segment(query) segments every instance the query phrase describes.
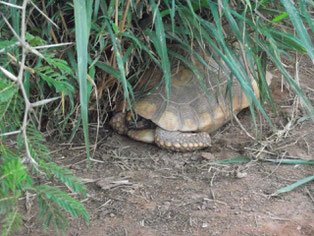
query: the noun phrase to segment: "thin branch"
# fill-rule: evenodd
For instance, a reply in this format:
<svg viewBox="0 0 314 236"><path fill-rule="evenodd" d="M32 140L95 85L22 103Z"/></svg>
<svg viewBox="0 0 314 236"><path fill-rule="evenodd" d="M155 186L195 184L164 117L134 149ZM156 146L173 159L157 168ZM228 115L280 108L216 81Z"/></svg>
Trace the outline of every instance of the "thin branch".
<svg viewBox="0 0 314 236"><path fill-rule="evenodd" d="M240 127L245 133L248 137L254 140L256 140L243 126L235 114L234 115L233 117L239 125Z"/></svg>
<svg viewBox="0 0 314 236"><path fill-rule="evenodd" d="M10 72L4 68L0 66L0 69L7 77L16 82L18 81L18 78Z"/></svg>
<svg viewBox="0 0 314 236"><path fill-rule="evenodd" d="M38 167L38 164L33 158L30 152L29 146L28 144L27 131L28 117L29 111L31 107L31 104L26 93L23 82L24 68L26 56L26 49L25 44L22 43L23 47L22 48L22 58L19 72L18 77L18 82L20 86L24 100L25 104L25 109L22 128L21 129L24 140L24 142L26 150L27 158L23 159L23 163L27 163L27 162L31 163L38 171L37 165ZM25 17L26 19L26 7L29 0L24 0L23 4L22 17L21 34L21 38L22 42L25 42L26 26Z"/></svg>
<svg viewBox="0 0 314 236"><path fill-rule="evenodd" d="M62 43L47 45L32 47L35 49L44 49L48 48L57 47L69 45L73 45L75 43L71 42L67 42L69 43Z"/></svg>
<svg viewBox="0 0 314 236"><path fill-rule="evenodd" d="M41 106L54 101L61 98L60 95L59 97L49 98L50 99L45 99L32 103L30 103L30 107L33 108L39 106Z"/></svg>
<svg viewBox="0 0 314 236"><path fill-rule="evenodd" d="M17 39L22 45L22 46L26 48L33 53L41 58L44 58L42 54L28 44L25 40L25 30L26 26L21 25L21 31L24 27L24 36L22 31L20 36L23 38L20 38L16 32L15 32L13 28L3 14L1 14L2 17L5 22L11 31ZM22 24L25 23L25 19L22 19ZM22 15L23 13L24 9L23 11L22 9ZM25 16L25 11L24 13L24 18ZM29 0L24 0L27 1ZM23 4L24 6L24 3Z"/></svg>
<svg viewBox="0 0 314 236"><path fill-rule="evenodd" d="M37 11L38 11L52 24L58 29L60 28L42 11L31 1L30 2L34 7Z"/></svg>
<svg viewBox="0 0 314 236"><path fill-rule="evenodd" d="M17 58L12 55L8 52L7 51L7 55L13 62L14 63L15 63L19 65L22 63L18 62ZM24 69L32 74L36 73L35 72L34 69L31 68L24 65Z"/></svg>
<svg viewBox="0 0 314 236"><path fill-rule="evenodd" d="M5 136L15 135L21 133L21 130L17 130L17 131L8 132L6 133L0 134L0 137Z"/></svg>
<svg viewBox="0 0 314 236"><path fill-rule="evenodd" d="M93 79L88 75L87 77L88 81L89 81L93 84L95 93L96 100L97 114L97 125L96 132L95 143L93 152L92 157L94 157L96 149L97 149L97 145L99 134L100 119L100 115L99 110L100 110L99 106L99 102L97 86Z"/></svg>
<svg viewBox="0 0 314 236"><path fill-rule="evenodd" d="M13 4L2 1L0 1L0 4L3 4L14 8L21 9L22 9L22 7L18 5Z"/></svg>
<svg viewBox="0 0 314 236"><path fill-rule="evenodd" d="M18 37L18 36L4 16L3 17L4 20L9 27L12 32L18 39L21 42L22 46L22 58L21 60L19 72L17 77L16 77L6 70L1 67L0 69L5 73L8 77L17 82L20 88L24 99L25 105L25 110L24 114L23 123L20 132L21 132L24 139L24 142L26 150L27 157L23 160L24 164L26 162L30 163L38 170L37 166L38 166L37 162L34 160L31 154L29 149L27 136L26 131L28 120L28 114L31 107L31 104L26 93L23 82L24 68L26 56L26 48L28 48L27 44L25 42L26 25L25 21L26 13L26 7L29 0L24 0L22 7L22 17L21 34L21 38Z"/></svg>

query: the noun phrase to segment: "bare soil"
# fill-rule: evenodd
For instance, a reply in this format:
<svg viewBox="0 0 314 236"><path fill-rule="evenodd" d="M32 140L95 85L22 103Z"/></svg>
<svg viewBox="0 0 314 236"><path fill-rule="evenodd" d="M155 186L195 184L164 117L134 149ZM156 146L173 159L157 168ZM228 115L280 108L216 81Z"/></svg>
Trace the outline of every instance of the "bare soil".
<svg viewBox="0 0 314 236"><path fill-rule="evenodd" d="M249 236L314 236L314 182L310 182L289 192L275 196L271 195L281 188L314 174L314 167L309 165L291 165L277 164L261 161L263 159L298 159L314 160L314 125L310 119L298 123L298 119L306 115L301 108L294 109L294 96L284 84L281 91L281 80L278 72L273 71L276 77L273 81L271 87L279 116L275 116L267 103L266 109L277 130L275 133L263 119L257 116L257 128L255 128L249 110L242 111L238 116L243 128L235 121L228 123L212 136L212 147L199 152L183 153L168 152L151 145L140 143L114 133L108 128L102 129L99 142L90 171L88 171L82 140L77 139L76 144L68 145L57 143L51 145L51 150L58 150L53 154L56 162L71 169L75 174L86 181L88 192L88 198L83 200L91 218L90 226L86 226L82 220L71 219L66 235L77 236L134 236L189 235L230 236L234 235ZM310 61L305 60L300 65L300 84L314 105L314 70ZM18 235L57 235L52 228L45 232L41 232L41 227L33 217L24 224L28 228ZM253 160L247 163L229 164L211 164L209 162L238 157L249 157ZM247 132L258 139L254 141L245 133Z"/></svg>

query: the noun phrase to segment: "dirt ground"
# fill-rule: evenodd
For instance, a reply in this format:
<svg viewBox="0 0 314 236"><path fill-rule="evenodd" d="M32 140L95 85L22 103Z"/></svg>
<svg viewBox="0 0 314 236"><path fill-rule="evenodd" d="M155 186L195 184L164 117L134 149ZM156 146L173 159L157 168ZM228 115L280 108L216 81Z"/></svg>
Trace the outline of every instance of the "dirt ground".
<svg viewBox="0 0 314 236"><path fill-rule="evenodd" d="M300 108L293 111L294 96L284 84L281 92L281 79L277 71L271 71L276 75L271 87L279 116L275 116L267 103L266 110L277 129L276 136L263 119L258 119L257 130L253 125L249 110L245 110L238 115L242 128L236 121L228 123L212 136L212 147L201 151L186 153L178 153L161 150L155 146L136 142L116 134L106 127L101 131L99 143L92 164L91 172L87 170L83 141L77 139L75 145L55 144L51 145L56 162L69 168L86 182L88 193L88 198L83 200L91 218L90 226L86 226L82 220L70 219L71 226L65 234L71 236L136 236L187 235L230 236L234 235L249 236L296 236L300 235L309 236L314 235L314 183L310 182L290 192L275 196L270 196L277 190L303 178L314 175L314 167L309 165L286 165L259 161L266 158L279 159L284 158L314 160L314 126L311 120L296 122L306 114ZM310 61L304 59L300 65L300 84L314 105L314 69ZM26 229L18 235L57 235L52 229L43 233L38 223L33 224L35 217L25 223ZM237 164L209 164L210 162L234 157L251 157L253 161ZM258 141L253 140L245 133L247 132L253 136L257 133ZM288 124L294 114L293 123Z"/></svg>

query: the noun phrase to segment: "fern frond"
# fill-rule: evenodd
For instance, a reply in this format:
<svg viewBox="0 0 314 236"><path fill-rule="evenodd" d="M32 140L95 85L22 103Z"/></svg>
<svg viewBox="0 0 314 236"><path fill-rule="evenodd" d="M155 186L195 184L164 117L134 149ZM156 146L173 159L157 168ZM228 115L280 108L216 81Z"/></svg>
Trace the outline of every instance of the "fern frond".
<svg viewBox="0 0 314 236"><path fill-rule="evenodd" d="M50 151L46 146L45 144L44 144L46 140L45 139L37 129L31 124L30 123L27 127L27 134L29 143L29 147L31 154L36 161L39 162L39 160L46 161L50 162L51 160L50 154L49 156Z"/></svg>
<svg viewBox="0 0 314 236"><path fill-rule="evenodd" d="M0 170L0 175L1 173L0 180L2 189L6 192L12 191L14 193L24 185L26 178L27 174L26 169L24 165L22 165L21 160L20 158L17 159L5 162L1 169Z"/></svg>
<svg viewBox="0 0 314 236"><path fill-rule="evenodd" d="M22 222L22 216L18 211L17 204L18 200L22 195L22 190L27 184L27 172L25 167L22 163L20 158L16 158L14 153L9 150L5 147L1 145L0 150L2 154L1 157L2 162L0 162L0 214L5 214L5 216L1 223L1 229L2 235L7 235L12 234L21 228Z"/></svg>
<svg viewBox="0 0 314 236"><path fill-rule="evenodd" d="M87 225L89 222L89 217L86 210L81 202L71 197L65 192L61 191L59 188L46 185L40 185L36 187L37 194L37 198L39 202L40 210L40 219L44 219L44 223L45 227L49 226L52 220L55 227L64 230L68 226L68 222L64 217L60 209L63 208L66 212L70 213L74 217L78 217L83 216Z"/></svg>
<svg viewBox="0 0 314 236"><path fill-rule="evenodd" d="M30 124L28 127L27 132L29 140L29 148L32 155L35 160L39 163L40 167L47 176L48 179L53 175L59 179L70 188L77 193L81 193L85 196L86 192L85 187L81 182L81 180L73 175L73 174L70 170L63 168L59 166L53 162L51 162L51 157L49 156L50 150L44 145L45 140L39 131Z"/></svg>
<svg viewBox="0 0 314 236"><path fill-rule="evenodd" d="M52 162L47 164L46 168L49 168L45 171L49 171L59 179L70 188L77 193L82 193L84 197L85 195L86 197L86 189L85 185L83 185L81 180L75 176L73 174L70 170L63 168L57 165L56 163Z"/></svg>
<svg viewBox="0 0 314 236"><path fill-rule="evenodd" d="M5 214L3 213L11 212L13 207L15 207L17 202L18 202L18 198L22 196L22 190L27 183L26 178L27 180L27 172L25 167L22 163L20 158L10 159L6 158L6 161L2 164L0 166L0 213ZM3 157L7 154L6 152L1 156Z"/></svg>
<svg viewBox="0 0 314 236"><path fill-rule="evenodd" d="M3 133L16 130L20 128L21 123L20 119L22 115L22 111L24 110L24 105L22 100L18 93L18 86L10 81L1 79L0 82L0 132Z"/></svg>
<svg viewBox="0 0 314 236"><path fill-rule="evenodd" d="M21 229L21 227L23 222L23 218L21 214L19 213L17 209L13 210L15 211L10 211L6 216L1 222L2 223L1 232L2 232L1 235L4 236L13 235L14 232L16 232Z"/></svg>

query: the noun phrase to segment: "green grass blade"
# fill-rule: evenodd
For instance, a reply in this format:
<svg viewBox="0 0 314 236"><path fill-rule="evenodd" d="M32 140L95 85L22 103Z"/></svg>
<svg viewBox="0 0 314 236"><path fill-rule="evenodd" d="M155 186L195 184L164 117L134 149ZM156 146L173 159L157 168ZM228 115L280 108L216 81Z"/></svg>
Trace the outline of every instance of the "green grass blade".
<svg viewBox="0 0 314 236"><path fill-rule="evenodd" d="M278 159L280 160L272 159L265 159L265 161L269 162L285 164L296 165L304 164L305 165L314 165L314 160L310 160L294 159Z"/></svg>
<svg viewBox="0 0 314 236"><path fill-rule="evenodd" d="M171 97L170 96L170 92L171 86L170 87L171 82L170 71L171 66L169 60L167 50L166 39L165 34L164 27L158 6L156 5L154 0L150 0L153 12L154 18L155 24L154 22L156 33L154 39L152 39L154 44L156 48L156 50L161 59L161 67L164 73L164 77L166 86L166 90L167 98Z"/></svg>
<svg viewBox="0 0 314 236"><path fill-rule="evenodd" d="M75 126L72 131L70 136L68 140L68 143L72 143L73 140L80 126L82 120L82 116L81 113L77 119Z"/></svg>
<svg viewBox="0 0 314 236"><path fill-rule="evenodd" d="M246 163L252 160L252 159L244 157L242 158L232 158L216 161L207 163L210 164L226 164L241 163Z"/></svg>
<svg viewBox="0 0 314 236"><path fill-rule="evenodd" d="M220 23L218 24L218 20L215 20L219 27L216 27L208 21L201 19L202 25L205 28L204 31L209 32L215 39L219 44L222 49L223 47L223 52L217 47L215 42L211 39L203 32L202 38L203 36L212 48L225 62L232 73L234 74L241 85L243 91L248 99L250 105L250 109L252 117L254 123L256 123L256 120L253 107L253 102L259 110L263 115L268 122L271 127L273 126L269 118L264 110L262 106L256 97L253 91L250 83L250 79L244 69L243 65L239 62L238 58L227 45L224 39L224 37L220 29L221 27ZM236 20L232 17L231 12L230 14L229 9L225 4L224 9L226 11L228 11L228 20L233 24L235 28L233 29L238 38L242 42L243 40L239 29L236 24ZM214 12L218 11L213 5L210 9Z"/></svg>
<svg viewBox="0 0 314 236"><path fill-rule="evenodd" d="M182 55L170 50L169 51L169 55L182 61L194 74L199 81L203 89L206 93L208 96L208 97L210 100L214 98L211 98L206 87L206 85L204 81L204 79L202 75L195 65L193 64L183 56Z"/></svg>
<svg viewBox="0 0 314 236"><path fill-rule="evenodd" d="M299 0L300 5L301 7L301 11L310 27L311 27L312 33L314 33L314 28L313 15L310 14L307 9L306 4L304 0ZM307 2L308 4L312 3L312 7L314 7L314 2L312 1L313 2L309 2L311 1Z"/></svg>
<svg viewBox="0 0 314 236"><path fill-rule="evenodd" d="M172 0L171 3L171 12L170 10L171 22L172 31L174 34L175 30L175 19L174 21L175 13L176 9L175 0Z"/></svg>
<svg viewBox="0 0 314 236"><path fill-rule="evenodd" d="M282 3L287 11L292 22L299 37L302 42L308 53L308 54L312 60L312 61L314 65L314 49L310 38L299 14L293 3L292 4L291 0L281 0Z"/></svg>
<svg viewBox="0 0 314 236"><path fill-rule="evenodd" d="M78 75L80 91L80 98L82 119L84 138L86 147L86 151L89 164L90 162L89 142L88 127L88 97L89 93L87 83L87 64L88 60L87 49L89 35L87 15L86 8L86 0L75 0L74 3L75 29L77 54Z"/></svg>
<svg viewBox="0 0 314 236"><path fill-rule="evenodd" d="M11 7L10 10L12 16L11 21L12 19L12 25L14 29L14 31L18 34L16 35L20 35L20 24L21 20L20 13L19 11L21 10ZM15 2L17 2L16 0L15 1L11 1L12 4L18 4Z"/></svg>
<svg viewBox="0 0 314 236"><path fill-rule="evenodd" d="M297 120L297 124L299 124L303 122L312 118L314 117L308 116L304 116L302 117Z"/></svg>
<svg viewBox="0 0 314 236"><path fill-rule="evenodd" d="M94 3L94 8L92 14L93 12L93 21L96 21L98 16L100 5L100 0L95 0ZM91 2L93 2L92 0Z"/></svg>
<svg viewBox="0 0 314 236"><path fill-rule="evenodd" d="M223 0L222 3L223 11L230 25L230 27L233 32L237 38L237 39L241 39L241 33L238 26L237 22L234 17L233 17L231 13L231 10L228 6L228 2L227 0Z"/></svg>
<svg viewBox="0 0 314 236"><path fill-rule="evenodd" d="M273 29L269 28L271 29L267 29L267 31L276 41L278 48L283 49L288 51L292 50L296 50L302 53L306 53L307 52L305 48L303 46L301 41L293 35L288 33L278 31L278 30Z"/></svg>
<svg viewBox="0 0 314 236"><path fill-rule="evenodd" d="M267 98L269 102L272 108L272 109L277 116L277 113L272 96L271 92L266 80L266 77L263 70L264 69L262 65L262 61L260 58L256 57L256 61L258 72L259 70L260 80L260 98L262 105L264 102L266 97L266 100Z"/></svg>
<svg viewBox="0 0 314 236"><path fill-rule="evenodd" d="M313 180L314 180L314 176L309 176L290 185L285 187L278 190L274 193L273 192L272 196L276 196L282 193L288 192L291 191L296 188L304 184Z"/></svg>
<svg viewBox="0 0 314 236"><path fill-rule="evenodd" d="M280 21L288 16L288 14L289 13L285 12L283 13L278 16L277 16L270 21L272 23L274 23Z"/></svg>
<svg viewBox="0 0 314 236"><path fill-rule="evenodd" d="M135 45L137 47L140 49L145 51L150 57L154 62L154 63L160 67L161 67L161 65L153 51L151 50L142 42L135 36L129 32L127 33L120 33L119 36L121 36L129 38Z"/></svg>
<svg viewBox="0 0 314 236"><path fill-rule="evenodd" d="M99 62L98 61L95 65L99 68L108 73L112 75L120 81L122 82L122 78L121 74L119 70L114 68L113 67L103 63Z"/></svg>
<svg viewBox="0 0 314 236"><path fill-rule="evenodd" d="M122 85L124 93L124 95L130 108L132 107L131 104L130 96L134 97L132 91L128 85L128 82L126 78L124 66L123 59L121 55L120 50L121 47L119 42L112 29L108 19L105 19L111 40L114 50L118 66L120 72L120 76L116 78L120 78L120 81Z"/></svg>
<svg viewBox="0 0 314 236"><path fill-rule="evenodd" d="M279 69L284 76L287 81L291 86L292 90L302 99L304 107L306 108L306 110L308 113L312 118L313 120L314 111L313 107L302 90L293 79L283 66L283 65L278 57L279 53L280 52L274 52L270 50L275 50L274 47L268 48L264 45L260 45L267 53L270 58L275 64Z"/></svg>

